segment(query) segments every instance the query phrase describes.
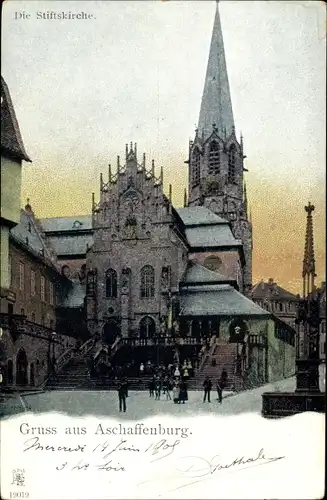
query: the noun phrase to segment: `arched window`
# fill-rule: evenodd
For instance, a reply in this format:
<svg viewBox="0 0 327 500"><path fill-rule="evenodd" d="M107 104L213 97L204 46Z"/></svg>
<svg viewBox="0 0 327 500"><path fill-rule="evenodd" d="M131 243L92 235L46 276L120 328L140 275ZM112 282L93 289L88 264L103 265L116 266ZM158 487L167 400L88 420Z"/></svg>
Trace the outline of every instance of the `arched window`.
<svg viewBox="0 0 327 500"><path fill-rule="evenodd" d="M141 288L140 292L141 298L147 298L154 297L154 292L155 278L154 269L150 266L147 265L142 268L141 273Z"/></svg>
<svg viewBox="0 0 327 500"><path fill-rule="evenodd" d="M191 176L192 186L197 186L200 182L200 152L198 148L195 148L195 149L192 154L191 163Z"/></svg>
<svg viewBox="0 0 327 500"><path fill-rule="evenodd" d="M279 311L282 312L283 310L283 303L280 302L279 305Z"/></svg>
<svg viewBox="0 0 327 500"><path fill-rule="evenodd" d="M156 329L155 325L155 321L150 316L146 316L141 319L140 324L140 338L153 338L155 335Z"/></svg>
<svg viewBox="0 0 327 500"><path fill-rule="evenodd" d="M234 144L232 144L229 149L228 156L228 182L231 183L235 182L236 166L236 148Z"/></svg>
<svg viewBox="0 0 327 500"><path fill-rule="evenodd" d="M220 173L220 158L219 145L216 141L212 141L209 146L208 163L208 171L209 175L215 175Z"/></svg>
<svg viewBox="0 0 327 500"><path fill-rule="evenodd" d="M117 272L113 269L108 269L106 273L106 297L109 298L116 298L117 296Z"/></svg>
<svg viewBox="0 0 327 500"><path fill-rule="evenodd" d="M247 325L245 321L241 319L235 319L230 323L229 328L229 342L234 343L238 342L239 343L243 342L245 336L248 332L249 330Z"/></svg>

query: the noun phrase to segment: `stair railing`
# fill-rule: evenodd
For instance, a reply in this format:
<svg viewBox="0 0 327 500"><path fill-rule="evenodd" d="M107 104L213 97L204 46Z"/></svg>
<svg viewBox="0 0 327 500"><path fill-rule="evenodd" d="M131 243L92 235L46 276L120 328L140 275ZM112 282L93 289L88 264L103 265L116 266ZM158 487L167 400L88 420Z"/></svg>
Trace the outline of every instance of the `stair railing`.
<svg viewBox="0 0 327 500"><path fill-rule="evenodd" d="M83 356L89 353L96 343L96 341L94 337L90 337L78 350L78 354Z"/></svg>
<svg viewBox="0 0 327 500"><path fill-rule="evenodd" d="M211 344L208 351L204 351L202 356L198 370L198 372L202 371L206 362L206 361L210 360L211 355L212 356L217 345L217 339L214 339L214 340ZM202 348L203 349L205 348L205 344Z"/></svg>

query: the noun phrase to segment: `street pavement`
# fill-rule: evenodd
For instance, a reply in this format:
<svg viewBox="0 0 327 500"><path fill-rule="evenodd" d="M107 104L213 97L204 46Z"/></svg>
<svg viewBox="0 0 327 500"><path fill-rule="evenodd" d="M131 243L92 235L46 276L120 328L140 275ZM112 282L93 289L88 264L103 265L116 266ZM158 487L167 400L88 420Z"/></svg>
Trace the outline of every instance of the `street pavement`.
<svg viewBox="0 0 327 500"><path fill-rule="evenodd" d="M160 401L150 398L147 391L130 391L127 401L127 414L118 413L118 396L116 391L52 391L26 395L20 394L8 396L0 402L0 417L5 418L25 412L41 413L46 412L57 412L73 416L83 416L92 415L112 417L119 416L125 419L140 419L160 414L175 415L184 414L188 416L206 413L212 414L233 415L248 412L260 414L262 403L262 393L272 391L293 391L295 387L295 377L294 377L236 394L228 392L224 394L223 403L219 404L217 400L217 392L211 391L211 403L203 403L203 394L199 391L189 391L189 400L184 404L175 404L170 400L166 400L166 395L161 395ZM320 376L321 390L325 391L325 366L322 364Z"/></svg>

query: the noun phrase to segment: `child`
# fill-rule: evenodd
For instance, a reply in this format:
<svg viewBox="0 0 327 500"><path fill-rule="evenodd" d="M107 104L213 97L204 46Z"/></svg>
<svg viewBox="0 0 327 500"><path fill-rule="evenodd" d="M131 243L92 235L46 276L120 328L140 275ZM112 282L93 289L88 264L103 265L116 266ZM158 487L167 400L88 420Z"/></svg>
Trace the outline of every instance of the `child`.
<svg viewBox="0 0 327 500"><path fill-rule="evenodd" d="M174 385L173 389L172 393L173 391L173 398L174 404L178 404L179 402L179 396L180 390L178 386L176 385Z"/></svg>

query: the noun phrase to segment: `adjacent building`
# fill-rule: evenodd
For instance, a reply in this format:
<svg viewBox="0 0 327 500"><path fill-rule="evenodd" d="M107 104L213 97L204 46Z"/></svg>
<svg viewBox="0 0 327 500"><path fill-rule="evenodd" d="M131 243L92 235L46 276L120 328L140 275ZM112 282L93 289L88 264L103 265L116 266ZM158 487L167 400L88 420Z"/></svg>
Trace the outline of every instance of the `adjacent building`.
<svg viewBox="0 0 327 500"><path fill-rule="evenodd" d="M273 278L270 278L266 283L263 279L253 287L251 294L252 300L261 307L272 313L290 326L295 329L296 325L295 321L297 316L297 307L299 299L299 295L296 295L284 289L275 282Z"/></svg>

